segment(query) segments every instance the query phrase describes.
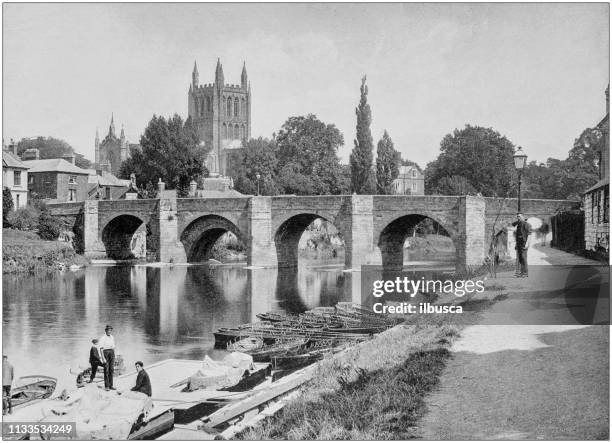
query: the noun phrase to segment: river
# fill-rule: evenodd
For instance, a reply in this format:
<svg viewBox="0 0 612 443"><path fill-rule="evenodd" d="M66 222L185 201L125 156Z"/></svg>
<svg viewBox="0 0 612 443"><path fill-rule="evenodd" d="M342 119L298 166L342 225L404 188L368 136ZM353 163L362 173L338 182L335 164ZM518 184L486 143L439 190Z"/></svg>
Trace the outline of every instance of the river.
<svg viewBox="0 0 612 443"><path fill-rule="evenodd" d="M221 327L256 321L256 313L271 311L301 312L319 306L332 306L340 301L360 301L359 273L343 272L342 259L331 262L317 262L300 266L297 271L272 268L246 269L244 263L217 265L178 265L170 266L140 265L108 266L94 265L80 271L31 276L3 275L3 350L15 368L16 375L44 374L59 378L59 387L74 388L75 372L87 366L91 340L102 336L106 324L113 325L118 354L123 355L127 369L131 370L134 361L142 360L146 365L167 358L201 359L207 354L216 359L225 351L214 350L214 331Z"/></svg>

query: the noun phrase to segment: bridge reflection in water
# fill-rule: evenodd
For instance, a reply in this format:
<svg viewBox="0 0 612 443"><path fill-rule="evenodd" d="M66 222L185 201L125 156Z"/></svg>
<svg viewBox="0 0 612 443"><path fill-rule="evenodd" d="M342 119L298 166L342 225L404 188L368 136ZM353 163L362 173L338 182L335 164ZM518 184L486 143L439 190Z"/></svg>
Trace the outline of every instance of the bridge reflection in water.
<svg viewBox="0 0 612 443"><path fill-rule="evenodd" d="M51 375L71 387L74 380L68 369L87 365L91 339L100 337L106 324L113 325L119 354L123 354L129 369L135 360L141 360L147 364L166 358L201 358L208 353L215 354L213 332L218 328L257 320L255 314L271 310L298 312L318 306L331 306L340 301L350 301L354 292L359 298L359 290L351 280L359 280L358 274L343 273L341 264L284 270L275 268L245 269L244 264L235 265L154 267L150 266L95 266L76 272L42 276L3 276L3 349L15 367L17 375L40 373Z"/></svg>

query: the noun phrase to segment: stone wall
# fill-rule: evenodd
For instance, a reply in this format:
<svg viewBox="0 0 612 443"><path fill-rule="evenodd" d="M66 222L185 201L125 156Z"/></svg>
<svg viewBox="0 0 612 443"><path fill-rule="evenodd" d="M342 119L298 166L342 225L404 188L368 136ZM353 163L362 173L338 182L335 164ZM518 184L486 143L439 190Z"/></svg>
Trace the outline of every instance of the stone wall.
<svg viewBox="0 0 612 443"><path fill-rule="evenodd" d="M604 188L601 188L584 195L583 202L585 221L584 225L585 227L584 235L585 241L585 249L593 251L602 250L609 254L609 214L607 215L608 219L604 222ZM599 191L599 207L593 205L593 195ZM600 216L598 222L597 215L598 211ZM597 205L597 200L594 201Z"/></svg>

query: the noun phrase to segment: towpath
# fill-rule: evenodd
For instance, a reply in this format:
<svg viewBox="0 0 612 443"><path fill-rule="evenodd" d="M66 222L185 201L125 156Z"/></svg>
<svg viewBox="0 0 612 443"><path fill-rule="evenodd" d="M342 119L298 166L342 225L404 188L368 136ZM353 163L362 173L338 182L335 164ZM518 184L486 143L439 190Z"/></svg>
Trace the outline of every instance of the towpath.
<svg viewBox="0 0 612 443"><path fill-rule="evenodd" d="M512 272L500 273L492 283L506 286L509 298L498 302L485 312L478 325L468 326L453 346L453 356L442 375L438 389L426 399L428 411L419 423L418 435L425 440L476 440L509 439L516 440L609 439L609 325L584 326L572 321L570 301L576 299L560 291L566 283L557 271L567 276L568 265L595 265L599 263L544 246L538 246L529 250L530 278L515 278ZM545 321L526 326L525 317ZM536 288L551 293L533 295ZM552 324L556 318L560 324Z"/></svg>

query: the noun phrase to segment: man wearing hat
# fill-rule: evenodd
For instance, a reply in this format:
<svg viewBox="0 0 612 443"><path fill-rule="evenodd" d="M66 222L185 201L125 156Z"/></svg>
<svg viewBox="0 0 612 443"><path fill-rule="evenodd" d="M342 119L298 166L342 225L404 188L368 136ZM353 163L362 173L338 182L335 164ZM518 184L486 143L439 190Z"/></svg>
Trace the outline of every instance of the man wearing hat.
<svg viewBox="0 0 612 443"><path fill-rule="evenodd" d="M98 344L100 340L96 339L92 339L92 346L90 350L89 362L91 366L91 375L89 383L93 382L96 376L98 367L104 367L104 358Z"/></svg>
<svg viewBox="0 0 612 443"><path fill-rule="evenodd" d="M115 348L115 341L112 334L113 328L109 324L105 328L105 334L99 339L98 343L99 347L102 352L102 360L104 363L104 381L106 390L113 390L117 389L113 385L113 378L115 354L114 350Z"/></svg>

